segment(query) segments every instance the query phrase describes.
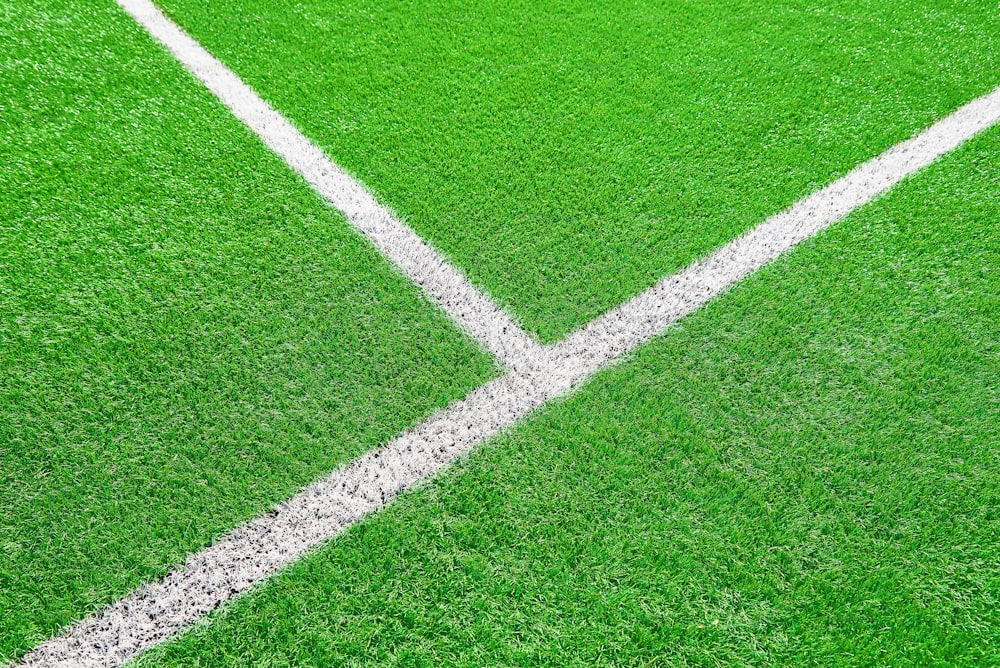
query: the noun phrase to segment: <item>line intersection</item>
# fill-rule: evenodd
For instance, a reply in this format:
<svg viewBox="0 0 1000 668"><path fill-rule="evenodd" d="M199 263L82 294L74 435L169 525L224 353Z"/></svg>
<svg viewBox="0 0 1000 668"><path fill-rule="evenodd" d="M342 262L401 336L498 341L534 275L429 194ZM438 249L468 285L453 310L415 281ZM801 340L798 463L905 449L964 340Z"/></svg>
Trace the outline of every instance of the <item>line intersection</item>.
<svg viewBox="0 0 1000 668"><path fill-rule="evenodd" d="M1000 120L1000 88L969 103L912 138L893 147L691 265L588 324L559 343L543 347L356 182L225 67L146 0L118 0L122 7L162 43L320 194L339 210L409 277L419 284L459 325L507 364L507 372L385 445L367 453L299 493L268 514L238 528L208 548L194 554L159 582L149 583L30 651L17 666L118 666L181 631L228 600L258 584L367 515L554 398L575 389L601 368L612 363L803 241L809 239Z"/></svg>

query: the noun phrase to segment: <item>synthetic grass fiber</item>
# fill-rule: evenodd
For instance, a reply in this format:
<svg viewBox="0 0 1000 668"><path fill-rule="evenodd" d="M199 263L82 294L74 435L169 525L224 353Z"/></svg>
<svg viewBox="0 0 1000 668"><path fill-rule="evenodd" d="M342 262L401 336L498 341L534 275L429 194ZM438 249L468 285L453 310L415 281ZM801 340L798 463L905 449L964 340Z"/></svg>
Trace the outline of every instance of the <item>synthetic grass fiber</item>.
<svg viewBox="0 0 1000 668"><path fill-rule="evenodd" d="M524 425L276 578L254 595L236 602L191 633L139 660L146 666L471 665L986 665L1000 661L1000 442L997 438L1000 365L1000 132L990 132L757 274L615 368L602 372L576 397L554 404Z"/></svg>
<svg viewBox="0 0 1000 668"><path fill-rule="evenodd" d="M12 659L53 632L165 571L211 539L262 512L349 458L385 441L494 375L494 364L330 209L115 6L105 2L47 1L0 6L0 304L0 659Z"/></svg>
<svg viewBox="0 0 1000 668"><path fill-rule="evenodd" d="M636 293L1000 83L1000 15L995 1L885 2L866 0L752 2L748 0L587 2L581 0L387 1L162 0L161 5L176 21L446 254L544 340L553 341Z"/></svg>

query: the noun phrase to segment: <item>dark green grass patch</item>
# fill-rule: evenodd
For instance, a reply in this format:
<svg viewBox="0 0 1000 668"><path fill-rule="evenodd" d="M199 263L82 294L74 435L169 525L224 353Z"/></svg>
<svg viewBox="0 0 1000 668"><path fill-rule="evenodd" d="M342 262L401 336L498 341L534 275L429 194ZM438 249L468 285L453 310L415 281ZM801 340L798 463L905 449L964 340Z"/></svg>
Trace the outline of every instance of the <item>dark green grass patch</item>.
<svg viewBox="0 0 1000 668"><path fill-rule="evenodd" d="M987 665L1000 661L1000 135L996 130L764 270L611 370L603 372L576 396L552 406L434 482L419 489L148 660L150 666L485 665Z"/></svg>
<svg viewBox="0 0 1000 668"><path fill-rule="evenodd" d="M308 0L159 0L172 16L448 255L546 341L559 337L899 141L1000 82L1000 13L995 0L881 1L636 0L597 3L574 0L390 0L383 2Z"/></svg>
<svg viewBox="0 0 1000 668"><path fill-rule="evenodd" d="M0 659L13 657L57 629L170 567L237 523L257 515L349 457L377 445L493 375L492 361L464 338L400 276L111 2L46 2L5 3L0 9L0 386Z"/></svg>

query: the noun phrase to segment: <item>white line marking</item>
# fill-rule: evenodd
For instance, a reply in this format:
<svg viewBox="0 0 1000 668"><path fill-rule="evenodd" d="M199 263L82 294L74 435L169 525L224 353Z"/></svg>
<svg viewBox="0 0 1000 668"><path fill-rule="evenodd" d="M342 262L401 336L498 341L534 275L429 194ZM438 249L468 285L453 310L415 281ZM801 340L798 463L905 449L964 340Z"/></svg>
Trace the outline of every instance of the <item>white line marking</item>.
<svg viewBox="0 0 1000 668"><path fill-rule="evenodd" d="M548 364L576 377L584 376L650 338L677 319L695 310L712 298L804 240L814 235L889 189L894 185L1000 120L1000 92L1000 88L965 105L914 137L889 149L879 156L857 167L843 177L802 200L680 272L663 279L654 286L600 317L547 349Z"/></svg>
<svg viewBox="0 0 1000 668"><path fill-rule="evenodd" d="M527 377L511 374L487 384L384 447L369 451L345 468L300 492L275 511L237 529L219 542L191 556L162 581L145 586L71 628L67 633L38 647L25 657L22 666L119 666L149 648L165 640L233 596L258 583L382 505L403 490L431 474L551 397Z"/></svg>
<svg viewBox="0 0 1000 668"><path fill-rule="evenodd" d="M516 324L509 314L496 305L409 228L384 207L360 184L333 162L286 119L272 108L230 70L172 22L148 0L117 0L123 9L161 43L239 119L333 206L337 209L406 275L419 285L465 331L484 345L511 370L524 371L536 368L542 352L540 345Z"/></svg>
<svg viewBox="0 0 1000 668"><path fill-rule="evenodd" d="M513 372L487 384L385 446L369 452L285 502L276 511L239 528L210 547L191 556L162 581L146 585L39 646L24 657L20 666L117 666L174 635L222 603L262 581L401 493L553 398L572 389L604 365L614 361L802 241L809 238L978 133L1000 121L1000 88L966 105L913 138L897 145L676 275L666 279L546 350L543 367L525 373Z"/></svg>

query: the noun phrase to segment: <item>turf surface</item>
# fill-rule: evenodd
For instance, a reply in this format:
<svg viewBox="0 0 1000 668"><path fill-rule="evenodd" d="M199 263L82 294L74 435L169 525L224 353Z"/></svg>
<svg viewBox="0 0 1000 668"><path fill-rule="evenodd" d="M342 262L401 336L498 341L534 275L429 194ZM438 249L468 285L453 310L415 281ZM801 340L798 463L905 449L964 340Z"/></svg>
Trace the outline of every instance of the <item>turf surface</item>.
<svg viewBox="0 0 1000 668"><path fill-rule="evenodd" d="M552 341L949 112L1000 83L1000 17L995 0L880 1L633 0L598 4L576 0L388 0L384 2L309 0L158 0L168 13L448 255L544 340Z"/></svg>
<svg viewBox="0 0 1000 668"><path fill-rule="evenodd" d="M575 397L557 403L442 477L406 497L145 661L155 666L472 665L988 665L1000 661L1000 451L997 434L1000 406L1000 131L992 131L743 283L615 368L603 372Z"/></svg>
<svg viewBox="0 0 1000 668"><path fill-rule="evenodd" d="M353 455L375 446L495 374L493 363L383 260L111 2L26 1L0 6L0 259L0 660L13 657L58 629L174 565L224 531L262 512Z"/></svg>

